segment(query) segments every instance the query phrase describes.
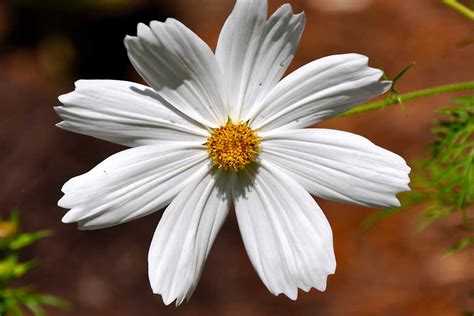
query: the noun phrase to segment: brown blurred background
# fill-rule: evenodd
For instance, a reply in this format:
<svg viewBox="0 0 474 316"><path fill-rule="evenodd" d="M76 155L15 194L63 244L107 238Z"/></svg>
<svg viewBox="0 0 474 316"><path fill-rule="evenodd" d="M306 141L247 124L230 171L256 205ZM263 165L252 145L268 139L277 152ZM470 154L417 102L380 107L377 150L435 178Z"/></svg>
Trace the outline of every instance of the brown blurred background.
<svg viewBox="0 0 474 316"><path fill-rule="evenodd" d="M19 283L35 283L41 290L67 298L74 306L71 315L323 315L460 315L474 308L474 256L472 248L443 258L442 252L458 239L452 222L439 223L420 233L417 229L416 210L410 210L380 224L365 234L361 234L360 223L376 210L318 200L333 228L338 266L336 275L330 277L327 292L301 292L296 303L282 296L274 297L266 290L251 266L244 249L234 215L229 216L212 250L200 282L190 302L178 308L163 305L160 297L152 294L147 277L147 251L161 212L124 225L99 231L82 232L59 221L65 211L56 206L62 184L71 177L87 171L100 161L123 148L106 142L60 130L54 126L59 120L51 108L58 104L57 96L73 89L73 82L78 78L140 80L128 61L122 41L126 34L134 35L137 23L174 17L182 21L214 48L221 27L233 5L233 0L84 0L80 1L42 0L0 1L0 154L0 209L3 216L13 208L19 208L26 230L51 229L56 233L25 253L26 258L38 256L43 264ZM398 90L405 91L459 81L474 80L474 24L435 0L292 0L294 11L306 11L307 25L292 70L321 56L338 53L357 52L370 56L372 66L382 67L393 77L410 62L417 61L416 65L399 83ZM353 117L325 122L324 126L358 133L412 161L426 155L436 108L447 105L451 94L407 103L405 112L398 106ZM286 1L269 0L271 12ZM64 311L51 310L51 315L67 315Z"/></svg>

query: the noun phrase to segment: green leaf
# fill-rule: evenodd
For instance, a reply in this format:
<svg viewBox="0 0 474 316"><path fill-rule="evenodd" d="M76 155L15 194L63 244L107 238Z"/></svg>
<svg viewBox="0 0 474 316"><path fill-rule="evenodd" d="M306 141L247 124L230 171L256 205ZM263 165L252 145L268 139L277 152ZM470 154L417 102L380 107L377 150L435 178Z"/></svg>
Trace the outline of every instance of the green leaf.
<svg viewBox="0 0 474 316"><path fill-rule="evenodd" d="M11 250L18 250L25 247L30 245L37 241L46 237L51 236L51 231L45 230L44 231L30 232L21 234L17 236L11 241L10 245L9 245Z"/></svg>
<svg viewBox="0 0 474 316"><path fill-rule="evenodd" d="M452 99L452 102L466 106L474 106L474 95L468 95L470 96L465 96L459 97Z"/></svg>
<svg viewBox="0 0 474 316"><path fill-rule="evenodd" d="M37 302L33 301L28 301L24 302L24 304L34 315L35 316L44 316L46 315L44 310Z"/></svg>
<svg viewBox="0 0 474 316"><path fill-rule="evenodd" d="M401 77L414 65L415 65L415 62L412 62L412 63L408 65L398 74L392 79L392 85L390 91L392 99L393 97L397 102L397 103L401 105L403 111L404 110L405 112L405 109L403 101L400 93L396 88L396 84Z"/></svg>
<svg viewBox="0 0 474 316"><path fill-rule="evenodd" d="M17 278L22 276L30 270L38 265L38 261L35 259L22 263L16 264L13 272L15 276Z"/></svg>
<svg viewBox="0 0 474 316"><path fill-rule="evenodd" d="M471 245L474 243L474 237L468 237L464 239L463 239L455 244L449 248L444 252L444 256L448 256Z"/></svg>
<svg viewBox="0 0 474 316"><path fill-rule="evenodd" d="M10 216L10 221L14 224L19 227L21 223L19 213L17 209L13 209Z"/></svg>
<svg viewBox="0 0 474 316"><path fill-rule="evenodd" d="M14 299L7 299L5 304L6 306L7 313L9 313L13 316L22 316L24 315L20 307L20 305L18 301Z"/></svg>
<svg viewBox="0 0 474 316"><path fill-rule="evenodd" d="M2 283L6 283L10 281L11 279L15 277L15 268L18 262L18 260L17 255L12 254L0 261L0 280Z"/></svg>
<svg viewBox="0 0 474 316"><path fill-rule="evenodd" d="M70 303L67 301L58 297L52 295L38 294L39 295L35 295L36 301L42 304L66 310L69 310L71 307Z"/></svg>
<svg viewBox="0 0 474 316"><path fill-rule="evenodd" d="M412 63L408 65L397 75L392 79L393 83L392 87L396 84L401 77L416 64L416 62L412 62Z"/></svg>
<svg viewBox="0 0 474 316"><path fill-rule="evenodd" d="M67 310L70 306L68 302L57 297L50 295L35 293L32 286L26 286L18 288L9 288L8 286L11 281L22 276L39 263L36 259L24 262L20 262L20 252L23 248L32 244L41 239L51 235L51 231L41 231L22 233L18 233L20 218L18 211L13 211L9 219L5 220L0 220L3 235L0 235L0 316L24 316L23 309L27 309L35 316L42 316L47 315L43 306L50 306Z"/></svg>

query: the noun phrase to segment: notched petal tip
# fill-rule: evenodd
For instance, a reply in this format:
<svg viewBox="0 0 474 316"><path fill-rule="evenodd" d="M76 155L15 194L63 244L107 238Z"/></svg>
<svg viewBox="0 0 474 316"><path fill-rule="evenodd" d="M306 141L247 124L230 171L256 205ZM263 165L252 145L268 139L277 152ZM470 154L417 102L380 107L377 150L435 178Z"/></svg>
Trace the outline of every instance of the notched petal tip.
<svg viewBox="0 0 474 316"><path fill-rule="evenodd" d="M141 22L137 24L137 35L140 36L140 34L144 32L148 32L150 29L147 25Z"/></svg>
<svg viewBox="0 0 474 316"><path fill-rule="evenodd" d="M411 189L409 185L410 183L410 179L408 176L408 172L406 175L406 178L407 176L405 184L400 185L399 190L398 192L395 192L391 203L388 205L384 207L387 208L392 208L401 207L402 205L397 195L404 192L408 192L412 190Z"/></svg>
<svg viewBox="0 0 474 316"><path fill-rule="evenodd" d="M74 86L76 90L78 89L92 87L90 86L95 86L91 83L95 83L99 80L91 80L83 79L79 79L74 82Z"/></svg>
<svg viewBox="0 0 474 316"><path fill-rule="evenodd" d="M395 201L393 202L395 202L393 206L391 207L400 207L401 206L401 202L397 199L399 198L395 198Z"/></svg>
<svg viewBox="0 0 474 316"><path fill-rule="evenodd" d="M75 126L67 121L62 121L55 124L56 127L61 129L62 130L70 132L76 132L75 130Z"/></svg>
<svg viewBox="0 0 474 316"><path fill-rule="evenodd" d="M67 209L71 208L67 206L67 201L68 197L65 193L63 187L64 189L64 184L61 190L64 193L62 197L58 200L57 205L58 206L62 208L67 208Z"/></svg>
<svg viewBox="0 0 474 316"><path fill-rule="evenodd" d="M298 297L298 290L300 289L296 288L294 289L293 289L289 292L285 292L281 294L283 294L291 300L294 301L296 301Z"/></svg>
<svg viewBox="0 0 474 316"><path fill-rule="evenodd" d="M163 22L161 22L156 20L152 20L149 25L151 26L149 27L153 29L159 27L163 24L165 23Z"/></svg>
<svg viewBox="0 0 474 316"><path fill-rule="evenodd" d="M65 111L64 110L64 106L55 106L54 105L53 110L61 119L65 119L63 117ZM60 129L64 125L65 121L61 121L61 122L55 124L55 126L59 127Z"/></svg>
<svg viewBox="0 0 474 316"><path fill-rule="evenodd" d="M55 124L55 126L63 130L69 130L68 127L68 123L66 121L62 121L60 122Z"/></svg>
<svg viewBox="0 0 474 316"><path fill-rule="evenodd" d="M103 228L107 228L111 226L112 225L100 224L93 224L86 220L78 220L77 223L77 229L81 231L87 231L98 230Z"/></svg>
<svg viewBox="0 0 474 316"><path fill-rule="evenodd" d="M156 294L161 295L162 299L164 304L168 306L176 300L177 302L177 300L178 299L167 296L164 296L164 295L160 293L156 293Z"/></svg>
<svg viewBox="0 0 474 316"><path fill-rule="evenodd" d="M136 37L135 36L127 35L125 36L123 41L126 48L129 49L130 42L134 41L135 39L136 41Z"/></svg>
<svg viewBox="0 0 474 316"><path fill-rule="evenodd" d="M74 210L70 210L62 217L61 222L66 224L70 224L78 221L78 219L75 213L75 212L72 211ZM64 206L60 205L62 199L58 201L58 206L65 208Z"/></svg>
<svg viewBox="0 0 474 316"><path fill-rule="evenodd" d="M303 26L302 24L302 28L306 23L306 15L304 11L300 11L302 12L296 13L294 14L295 18L300 19L301 19Z"/></svg>
<svg viewBox="0 0 474 316"><path fill-rule="evenodd" d="M59 102L60 102L64 105L68 103L73 99L73 95L75 94L75 91L71 91L73 92L66 93L59 96L58 97Z"/></svg>
<svg viewBox="0 0 474 316"><path fill-rule="evenodd" d="M274 14L278 12L278 11L282 11L285 14L293 15L293 17L298 18L305 18L305 14L304 11L303 11L296 13L295 13L291 4L287 3L285 3L276 10Z"/></svg>
<svg viewBox="0 0 474 316"><path fill-rule="evenodd" d="M280 10L284 11L285 14L292 15L292 18L296 20L301 19L303 23L302 27L306 21L306 19L305 12L303 11L296 13L295 13L291 4L287 3L285 4L283 4L275 13L279 11Z"/></svg>
<svg viewBox="0 0 474 316"><path fill-rule="evenodd" d="M308 293L313 289L314 289L320 292L325 292L327 289L328 279L329 275L335 274L335 270L331 273L326 276L325 275L324 281L319 284L315 285L302 286L294 288L290 290L288 289L284 291L277 293L272 293L273 295L278 296L282 294L287 297L291 300L293 301L297 301L299 293L299 290L301 290L307 293Z"/></svg>
<svg viewBox="0 0 474 316"><path fill-rule="evenodd" d="M334 252L332 252L331 265L327 272L326 279L331 275L336 274L337 264Z"/></svg>
<svg viewBox="0 0 474 316"><path fill-rule="evenodd" d="M168 306L174 302L175 302L175 306L177 307L182 304L185 298L181 298L170 296L172 295L167 295L161 291L157 290L155 286L150 282L150 285L152 289L153 294L158 295L160 295L163 302L166 306Z"/></svg>
<svg viewBox="0 0 474 316"><path fill-rule="evenodd" d="M174 18L170 17L169 17L165 20L164 24L176 24L183 25L180 21ZM159 21L154 21L157 22Z"/></svg>
<svg viewBox="0 0 474 316"><path fill-rule="evenodd" d="M328 274L325 278L324 282L318 286L318 288L315 287L315 289L321 292L325 292L327 288L328 280L329 275ZM309 292L308 290L307 292Z"/></svg>
<svg viewBox="0 0 474 316"><path fill-rule="evenodd" d="M324 57L322 58L329 58L333 56L338 56L347 60L348 61L352 60L353 61L358 61L365 62L367 65L369 61L369 57L365 55L358 53L342 53L344 54L340 54Z"/></svg>
<svg viewBox="0 0 474 316"><path fill-rule="evenodd" d="M280 10L285 12L286 13L293 13L293 10L291 5L292 4L286 3L282 5L278 8L277 12L278 11Z"/></svg>

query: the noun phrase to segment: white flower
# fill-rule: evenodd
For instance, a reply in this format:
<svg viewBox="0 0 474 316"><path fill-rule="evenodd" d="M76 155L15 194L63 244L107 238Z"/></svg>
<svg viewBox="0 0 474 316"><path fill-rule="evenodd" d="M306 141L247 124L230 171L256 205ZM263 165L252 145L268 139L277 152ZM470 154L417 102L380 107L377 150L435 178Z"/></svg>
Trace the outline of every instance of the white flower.
<svg viewBox="0 0 474 316"><path fill-rule="evenodd" d="M137 37L126 36L125 43L130 60L151 88L135 83L110 80L79 80L74 91L59 98L63 105L55 109L63 120L58 126L64 129L132 147L109 157L90 171L67 182L62 189L65 195L57 204L70 210L63 218L64 223L77 222L80 229L105 228L148 215L168 205L155 232L149 253L149 278L154 293L161 294L165 303L181 303L192 295L213 242L230 208L234 205L243 241L254 268L271 293L296 299L298 288L308 291L313 287L324 292L328 275L334 273L336 265L331 229L323 213L310 194L328 199L373 207L400 206L395 194L409 190L409 168L401 157L375 145L363 137L340 131L313 128L303 129L386 92L392 82L379 81L382 71L367 66L368 58L357 54L334 55L313 61L280 80L294 56L305 22L304 14L293 15L290 5L283 5L267 20L267 0L238 0L235 7L222 29L215 54L200 38L178 21L170 19L163 23L154 21L148 26L139 23Z"/></svg>

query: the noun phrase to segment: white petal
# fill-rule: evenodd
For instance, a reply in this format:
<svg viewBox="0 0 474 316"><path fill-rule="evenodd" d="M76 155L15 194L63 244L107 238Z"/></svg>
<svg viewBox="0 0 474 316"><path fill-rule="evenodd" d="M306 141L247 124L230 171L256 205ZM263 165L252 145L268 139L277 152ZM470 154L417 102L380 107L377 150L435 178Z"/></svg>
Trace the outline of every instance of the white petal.
<svg viewBox="0 0 474 316"><path fill-rule="evenodd" d="M354 106L367 101L387 91L391 85L391 81L379 81L383 71L366 66L369 59L363 55L353 54L344 54L325 57L312 62L298 69L280 81L253 113L252 126L265 131L278 128L291 129L306 127L317 123L324 119L344 112Z"/></svg>
<svg viewBox="0 0 474 316"><path fill-rule="evenodd" d="M258 103L277 83L281 78L292 60L299 42L304 27L305 19L304 14L294 15L290 5L286 4L281 7L267 20L267 0L250 1L246 0L237 0L235 7L226 22L220 34L216 51L216 56L224 73L228 94L229 111L233 121L246 120L253 105Z"/></svg>
<svg viewBox="0 0 474 316"><path fill-rule="evenodd" d="M256 170L245 169L248 172L240 172L233 182L234 202L239 226L245 246L252 263L258 274L271 293L275 295L282 293L294 300L297 298L297 288L308 291L313 287L321 291L325 291L327 276L334 273L336 265L334 253L331 228L327 220L319 207L312 197L296 182L272 164L266 163Z"/></svg>
<svg viewBox="0 0 474 316"><path fill-rule="evenodd" d="M227 121L227 113L223 103L224 99L221 70L210 48L194 33L178 21L168 18L164 23L152 20L149 27L143 24L138 24L137 37L127 36L124 41L131 62L144 79L165 99L179 110L202 124L212 127L220 126Z"/></svg>
<svg viewBox="0 0 474 316"><path fill-rule="evenodd" d="M151 89L143 85L126 81L110 80L80 80L75 83L76 88L73 92L60 96L59 99L64 105L54 108L64 121L60 122L57 126L63 129L132 147L142 145L154 144L160 141L199 141L204 142L209 135L208 131L200 124L178 111Z"/></svg>
<svg viewBox="0 0 474 316"><path fill-rule="evenodd" d="M156 229L150 249L148 258L150 283L154 293L162 295L163 302L168 305L175 300L177 305L190 298L197 284L203 268L204 263L217 234L225 219L230 206L231 198L226 174L215 174L212 170L203 178L198 178L187 186L172 202L165 211Z"/></svg>
<svg viewBox="0 0 474 316"><path fill-rule="evenodd" d="M62 207L71 209L63 218L64 223L78 222L80 229L96 229L112 226L145 216L164 207L192 180L210 168L207 164L207 153L199 145L182 144L151 145L137 147L120 152L108 158L87 173L71 179L63 186L62 190L65 194L57 204Z"/></svg>
<svg viewBox="0 0 474 316"><path fill-rule="evenodd" d="M403 158L374 144L365 138L348 132L324 129L314 129L310 129L270 132L263 136L261 159L270 161L278 165L286 171L312 194L323 198L373 207L391 207L400 205L396 196L397 192L409 191L408 182L410 169Z"/></svg>

